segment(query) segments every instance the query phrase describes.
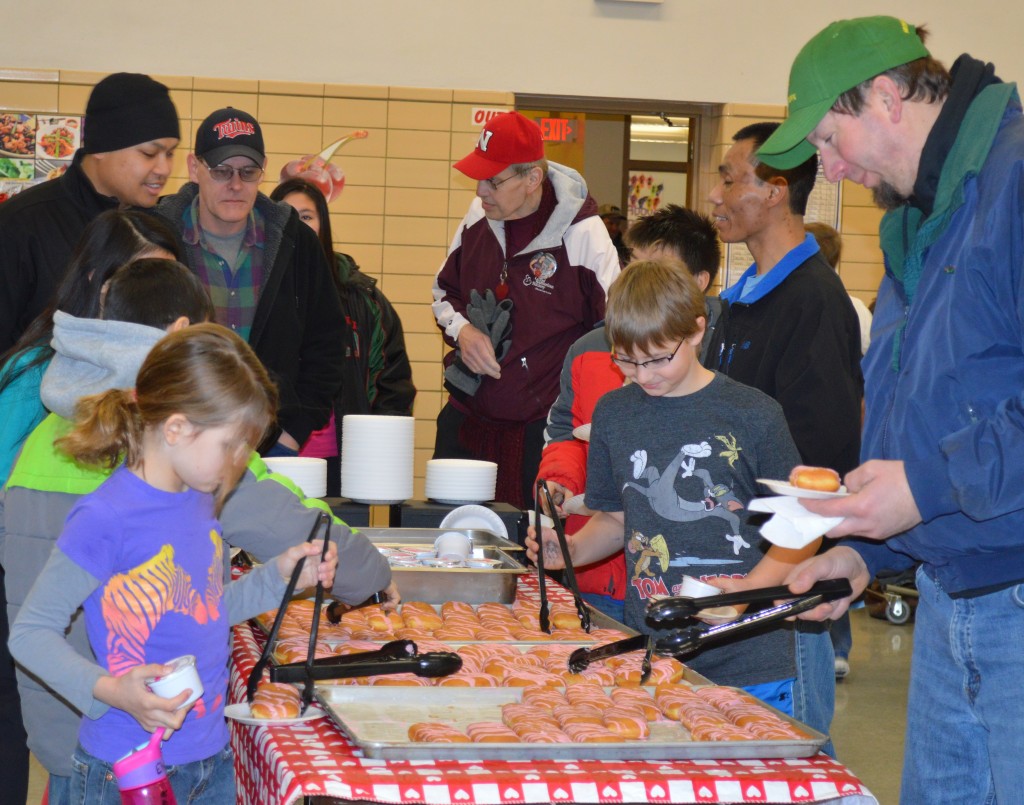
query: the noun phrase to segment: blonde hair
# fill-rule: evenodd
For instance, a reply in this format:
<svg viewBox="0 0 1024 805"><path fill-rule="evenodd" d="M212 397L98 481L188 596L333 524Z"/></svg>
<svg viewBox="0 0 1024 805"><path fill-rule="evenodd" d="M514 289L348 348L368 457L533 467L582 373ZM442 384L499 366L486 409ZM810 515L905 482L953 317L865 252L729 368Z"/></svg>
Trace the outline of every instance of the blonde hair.
<svg viewBox="0 0 1024 805"><path fill-rule="evenodd" d="M635 261L626 267L612 285L609 291L606 314L606 324L608 339L615 349L629 354L638 350L643 352L691 337L699 330L698 318L706 318L704 295L684 264L676 260Z"/></svg>
<svg viewBox="0 0 1024 805"><path fill-rule="evenodd" d="M75 410L75 427L65 436L57 440L56 446L79 462L113 468L122 460L130 467L138 466L143 457L143 437L146 429L158 427L174 414L181 414L200 430L237 423L241 435L250 447L259 443L274 420L278 399L277 391L262 364L248 345L230 330L215 324L197 324L166 336L155 345L139 370L135 390L115 389L80 399ZM237 481L243 469L243 465L234 469L233 476L224 478L218 492L218 507Z"/></svg>

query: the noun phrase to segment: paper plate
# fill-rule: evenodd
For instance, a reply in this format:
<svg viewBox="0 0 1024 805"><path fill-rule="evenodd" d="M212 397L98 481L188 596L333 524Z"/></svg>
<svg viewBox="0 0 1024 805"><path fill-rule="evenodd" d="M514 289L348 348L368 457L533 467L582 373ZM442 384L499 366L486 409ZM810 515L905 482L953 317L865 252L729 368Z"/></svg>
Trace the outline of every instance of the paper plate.
<svg viewBox="0 0 1024 805"><path fill-rule="evenodd" d="M270 725L274 726L291 725L324 718L327 714L315 704L311 704L307 709L304 715L295 718L277 719L265 719L255 718L251 716L250 706L248 702L234 704L224 707L224 715L228 718L243 724L258 726Z"/></svg>
<svg viewBox="0 0 1024 805"><path fill-rule="evenodd" d="M700 620L710 624L718 624L730 622L737 619L740 615L739 611L736 607L730 606L723 606L714 608L705 609L698 612L695 617Z"/></svg>
<svg viewBox="0 0 1024 805"><path fill-rule="evenodd" d="M757 482L767 486L774 494L809 499L826 499L843 497L848 495L849 493L844 486L840 486L839 492L829 492L800 488L792 485L784 481L765 479L757 479Z"/></svg>
<svg viewBox="0 0 1024 805"><path fill-rule="evenodd" d="M585 424L574 428L572 432L574 437L582 441L590 442L591 424L587 423Z"/></svg>
<svg viewBox="0 0 1024 805"><path fill-rule="evenodd" d="M489 531L507 539L508 532L500 516L488 508L477 505L467 505L458 508L450 512L440 523L440 529L476 529Z"/></svg>

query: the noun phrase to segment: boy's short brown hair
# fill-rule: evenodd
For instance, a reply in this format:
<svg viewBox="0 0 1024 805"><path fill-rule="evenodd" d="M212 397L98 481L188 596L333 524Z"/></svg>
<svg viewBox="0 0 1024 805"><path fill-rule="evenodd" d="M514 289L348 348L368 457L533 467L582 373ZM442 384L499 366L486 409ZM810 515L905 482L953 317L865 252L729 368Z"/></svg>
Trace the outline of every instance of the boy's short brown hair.
<svg viewBox="0 0 1024 805"><path fill-rule="evenodd" d="M609 292L606 313L606 324L608 339L615 349L627 353L641 351L649 353L651 349L684 340L694 335L702 326L700 319L706 324L706 311L704 295L684 264L676 260L636 261L628 265L612 285Z"/></svg>

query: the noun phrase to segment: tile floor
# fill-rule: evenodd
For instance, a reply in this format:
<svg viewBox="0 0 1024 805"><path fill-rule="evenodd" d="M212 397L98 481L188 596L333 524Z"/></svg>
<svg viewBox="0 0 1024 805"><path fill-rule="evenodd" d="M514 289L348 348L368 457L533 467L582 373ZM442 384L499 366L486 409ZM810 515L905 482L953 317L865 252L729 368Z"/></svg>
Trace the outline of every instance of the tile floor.
<svg viewBox="0 0 1024 805"><path fill-rule="evenodd" d="M863 608L851 614L854 643L850 659L851 671L848 677L837 686L837 703L832 735L839 759L855 772L877 798L881 805L894 805L898 802L900 773L902 761L906 695L913 633L913 625L895 626L883 620L871 618ZM42 767L33 760L28 804L37 805L41 800L45 777Z"/></svg>

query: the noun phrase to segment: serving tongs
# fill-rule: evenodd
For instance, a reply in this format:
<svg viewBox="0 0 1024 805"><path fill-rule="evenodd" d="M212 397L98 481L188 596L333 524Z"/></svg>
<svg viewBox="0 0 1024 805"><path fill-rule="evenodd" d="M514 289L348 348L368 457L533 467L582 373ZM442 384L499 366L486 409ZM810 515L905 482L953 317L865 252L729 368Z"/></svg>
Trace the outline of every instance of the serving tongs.
<svg viewBox="0 0 1024 805"><path fill-rule="evenodd" d="M430 678L450 675L459 671L463 663L462 658L454 652L430 652L419 655L417 645L411 640L396 640L383 645L379 650L314 659L311 670L307 663L298 662L270 667L270 679L276 682L304 682L309 674L315 680L325 680L404 673L412 673L417 676Z"/></svg>
<svg viewBox="0 0 1024 805"><path fill-rule="evenodd" d="M645 614L645 621L652 627L662 629L680 625L679 622L694 618L703 610L739 604L758 604L771 603L777 600L788 600L784 606L804 604L798 611L786 610L781 616L770 618L774 620L808 610L819 604L852 595L852 590L847 579L821 580L803 594L794 594L785 586L754 589L697 598L681 596L661 599L651 604ZM762 610L758 613L773 611L774 607L770 610Z"/></svg>
<svg viewBox="0 0 1024 805"><path fill-rule="evenodd" d="M568 660L568 667L571 673L579 674L588 668L591 663L643 649L645 653L641 665L640 685L645 684L650 677L652 656L656 649L654 640L651 635L639 634L632 637L610 643L594 648L581 647L573 651Z"/></svg>
<svg viewBox="0 0 1024 805"><path fill-rule="evenodd" d="M251 704L264 671L269 663L288 604L295 592L305 561L305 556L296 563L284 594L262 654L250 673L247 684L247 701ZM301 697L300 715L304 714L313 698L314 686L313 668L321 608L323 603L324 591L322 583L317 582L314 607L306 664L306 676L299 680L305 682ZM318 512L315 521L305 542L313 542L322 527L324 531L321 561L326 557L330 540L331 516L325 512Z"/></svg>
<svg viewBox="0 0 1024 805"><path fill-rule="evenodd" d="M701 624L674 631L655 640L652 636L641 634L593 648L578 648L569 657L568 666L571 673L581 673L593 662L644 649L645 655L642 666L641 685L646 682L650 674L652 654L677 657L689 655L707 643L732 637L762 625L812 609L820 604L853 595L848 579L819 581L805 593L796 595L786 587L764 588L701 598L680 597L664 599L651 605L646 612L647 623L655 628L664 629L693 618L704 609L743 603L761 603L787 599L784 603L748 614L731 622L714 626Z"/></svg>
<svg viewBox="0 0 1024 805"><path fill-rule="evenodd" d="M741 603L762 603L787 598L791 600L747 614L734 621L716 625L701 624L679 629L656 639L655 653L680 658L696 652L707 644L735 637L769 623L810 610L823 603L851 596L852 590L848 579L821 580L803 594L794 594L786 587L765 588L696 599L690 598L665 599L652 605L647 611L647 623L652 626L665 627L681 619L689 619L702 609Z"/></svg>
<svg viewBox="0 0 1024 805"><path fill-rule="evenodd" d="M542 502L547 505L562 555L564 567L563 577L573 597L581 626L588 634L591 629L591 618L590 611L581 597L563 525L557 514L553 498L544 479L537 479L534 512L534 526L539 548L537 556L538 576L541 604L540 602L539 620L541 631L551 634L548 599L547 598L542 531Z"/></svg>

